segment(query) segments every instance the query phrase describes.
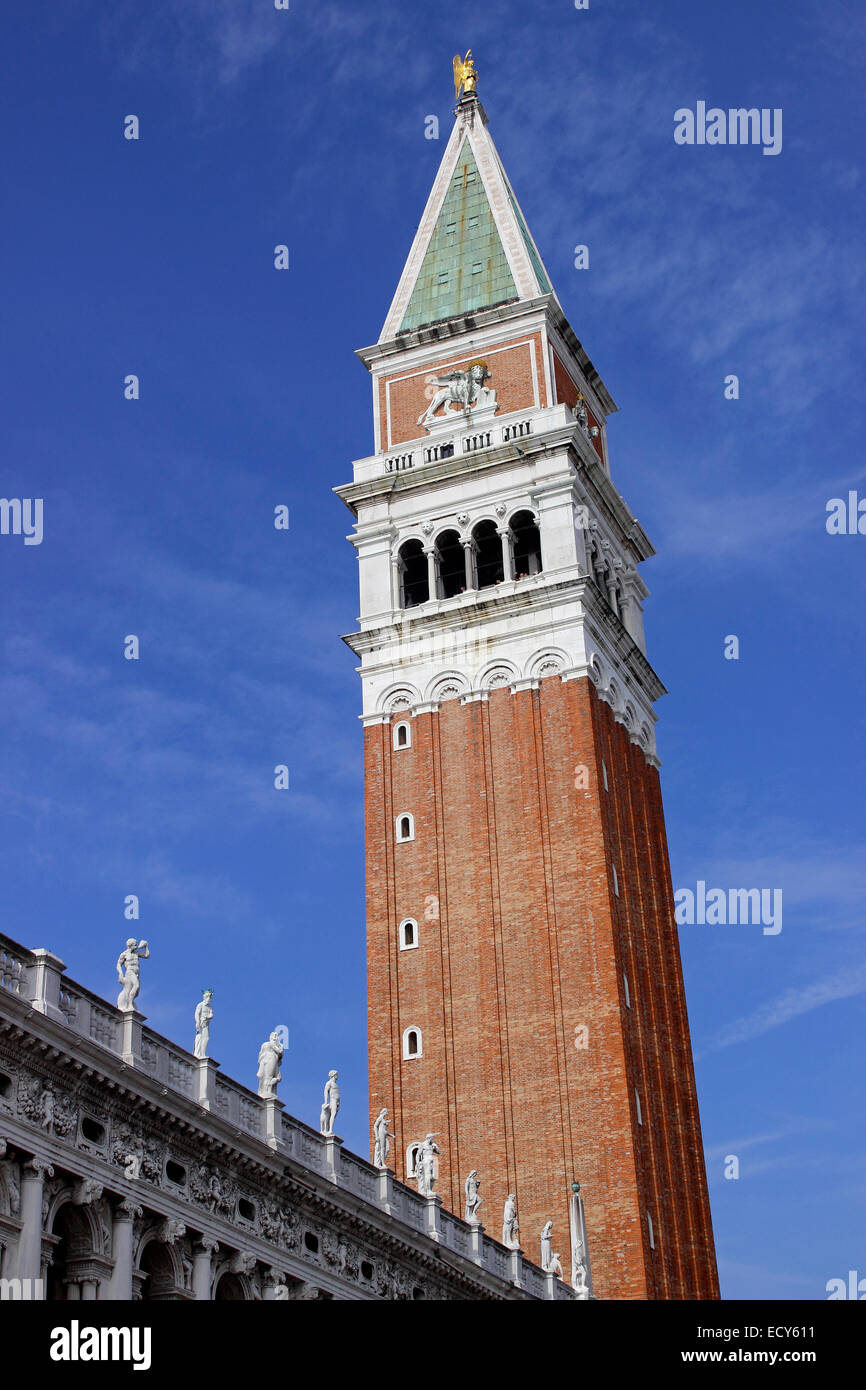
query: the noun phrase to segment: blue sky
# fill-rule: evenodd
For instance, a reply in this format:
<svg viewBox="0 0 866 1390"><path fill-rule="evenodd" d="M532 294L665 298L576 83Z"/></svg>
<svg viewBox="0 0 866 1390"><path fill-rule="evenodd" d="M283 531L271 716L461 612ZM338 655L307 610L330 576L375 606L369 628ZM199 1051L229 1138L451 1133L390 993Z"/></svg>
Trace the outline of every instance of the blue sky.
<svg viewBox="0 0 866 1390"><path fill-rule="evenodd" d="M352 655L337 638L354 627L358 600L349 515L330 491L373 446L368 379L352 350L376 340L449 131L452 52L473 46L492 133L567 313L621 409L608 428L613 477L660 552L644 569L649 656L671 693L660 702L659 740L674 884L782 888L784 928L690 926L680 929L723 1289L726 1297L821 1299L828 1279L866 1272L863 1092L864 897L863 536L827 536L826 500L866 486L862 423L864 15L856 1L736 0L723 6L595 0L581 13L565 0L429 6L292 1L288 14L239 0L119 1L6 10L1 26L9 64L3 87L3 496L45 498L44 543L2 535L2 930L25 943L55 948L78 981L112 996L126 893L141 895L140 933L151 942L140 1004L153 1027L191 1046L191 1013L203 985L215 988L212 1051L229 1074L252 1083L259 1042L278 1021L292 1033L280 1092L289 1109L315 1123L327 1069L339 1066L345 1091L340 1130L353 1149L367 1146L360 696ZM783 108L783 152L674 145L674 110L697 103ZM291 791L273 790L274 764L290 765ZM290 245L291 271L273 270L273 246ZM123 660L125 634L141 637L141 661ZM123 400L123 377L140 375L141 400ZM141 139L121 138L126 114L140 116ZM289 532L272 529L277 503L291 508ZM740 1156L740 1180L722 1178L724 1155ZM590 270L573 269L575 244L590 246ZM740 636L740 660L723 659L726 635ZM424 140L428 114L439 115L442 140ZM740 376L740 400L722 395L728 373Z"/></svg>

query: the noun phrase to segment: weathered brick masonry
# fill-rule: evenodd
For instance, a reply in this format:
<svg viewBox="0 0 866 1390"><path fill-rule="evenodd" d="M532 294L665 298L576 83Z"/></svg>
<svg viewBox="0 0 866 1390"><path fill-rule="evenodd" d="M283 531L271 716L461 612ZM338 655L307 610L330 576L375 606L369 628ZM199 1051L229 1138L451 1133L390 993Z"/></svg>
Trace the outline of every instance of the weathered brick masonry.
<svg viewBox="0 0 866 1390"><path fill-rule="evenodd" d="M541 334L520 336L516 341L463 356L445 356L433 366L386 378L378 386L381 430L389 448L408 440L416 439L418 434L419 399L424 406L427 378L449 371L466 369L473 360L483 356L492 371L503 413L535 406L552 404L546 394Z"/></svg>
<svg viewBox="0 0 866 1390"><path fill-rule="evenodd" d="M695 1298L718 1297L698 1117L658 776L586 679L564 681L554 675L533 691L492 690L488 701L444 703L439 712L415 717L412 748L393 750L389 725L370 726L365 737L371 1108L388 1105L396 1123L398 1175L404 1176L407 1143L433 1129L442 1149L440 1188L448 1207L461 1210L463 1177L473 1166L482 1171L494 1225L501 1193L515 1191L526 1245L551 1215L565 1227L564 1193L578 1176L586 1198L595 1290L600 1297ZM401 1062L401 1033L412 1024L423 1029L423 1057ZM420 922L420 949L400 952L395 926L409 916ZM399 811L415 816L415 840L397 844L390 830ZM651 1251L644 1209L652 1216L656 1249Z"/></svg>

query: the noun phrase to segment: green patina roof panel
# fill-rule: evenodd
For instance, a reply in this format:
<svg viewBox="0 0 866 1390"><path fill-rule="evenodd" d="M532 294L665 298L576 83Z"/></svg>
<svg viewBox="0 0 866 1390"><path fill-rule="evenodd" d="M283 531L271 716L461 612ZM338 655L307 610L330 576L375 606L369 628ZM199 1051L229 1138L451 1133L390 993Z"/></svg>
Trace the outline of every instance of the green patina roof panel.
<svg viewBox="0 0 866 1390"><path fill-rule="evenodd" d="M399 331L414 329L428 323L473 311L519 297L470 146L465 140Z"/></svg>

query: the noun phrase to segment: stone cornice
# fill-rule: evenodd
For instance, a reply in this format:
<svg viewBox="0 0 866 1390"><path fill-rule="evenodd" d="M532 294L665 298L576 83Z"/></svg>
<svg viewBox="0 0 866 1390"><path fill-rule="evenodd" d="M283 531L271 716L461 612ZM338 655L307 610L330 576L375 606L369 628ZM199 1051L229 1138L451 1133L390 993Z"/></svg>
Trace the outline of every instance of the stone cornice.
<svg viewBox="0 0 866 1390"><path fill-rule="evenodd" d="M392 360L405 359L416 349L438 344L447 347L467 334L475 334L487 327L496 326L509 321L519 321L546 310L551 296L539 296L532 299L511 299L474 313L443 319L416 330L412 330L390 340L356 350L356 354L369 370L382 366L387 367Z"/></svg>
<svg viewBox="0 0 866 1390"><path fill-rule="evenodd" d="M422 640L426 635L463 631L477 624L483 626L493 615L515 621L522 615L529 617L536 614L542 604L552 607L566 599L581 604L587 617L606 634L609 645L652 702L667 693L666 688L622 622L612 611L592 579L583 575L560 579L545 573L536 583L516 582L463 595L458 599L442 600L428 612L425 605L402 612L400 626L391 620L367 627L356 633L345 635L341 638L358 657L368 656L396 641ZM364 665L365 676L375 674L377 667L375 662ZM383 669L390 667L391 660L382 662Z"/></svg>
<svg viewBox="0 0 866 1390"><path fill-rule="evenodd" d="M486 327L510 320L518 321L542 309L550 326L568 351L572 354L607 415L615 413L618 407L604 384L598 371L571 326L553 293L522 300L516 298L474 313L445 319L357 350L356 354L369 370L405 356L414 348L440 342L444 345L467 334L475 334Z"/></svg>
<svg viewBox="0 0 866 1390"><path fill-rule="evenodd" d="M642 561L656 555L655 549L638 521L633 515L593 449L578 430L584 447L578 449L580 464L579 470L589 483L622 537L633 546Z"/></svg>
<svg viewBox="0 0 866 1390"><path fill-rule="evenodd" d="M620 619L614 614L594 583L588 581L585 598L587 615L595 625L604 632L607 642L621 664L621 668L630 673L644 691L648 699L653 702L669 692Z"/></svg>
<svg viewBox="0 0 866 1390"><path fill-rule="evenodd" d="M396 473L381 473L363 482L354 482L334 487L333 491L356 516L358 503L415 490L427 491L438 484L483 473L537 456L543 457L570 446L576 434L582 435L576 422L571 421L561 426L466 454L461 454Z"/></svg>
<svg viewBox="0 0 866 1390"><path fill-rule="evenodd" d="M551 296L548 311L552 325L579 364L587 380L608 414L616 412L618 408L603 382L597 370L577 337L555 297Z"/></svg>

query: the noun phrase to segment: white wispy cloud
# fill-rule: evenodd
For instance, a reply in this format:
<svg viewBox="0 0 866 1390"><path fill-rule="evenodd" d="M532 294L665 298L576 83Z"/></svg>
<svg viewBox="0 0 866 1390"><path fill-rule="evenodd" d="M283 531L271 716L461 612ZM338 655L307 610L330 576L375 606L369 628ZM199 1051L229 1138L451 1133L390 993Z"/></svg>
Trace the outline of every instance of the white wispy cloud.
<svg viewBox="0 0 866 1390"><path fill-rule="evenodd" d="M102 20L101 31L106 53L130 72L158 64L182 77L198 95L239 86L254 75L269 58L278 58L287 65L302 60L307 72L316 74L319 84L330 89L364 78L382 84L398 67L401 75L419 78L432 59L407 30L391 29L387 43L382 42L382 17L375 9L321 0L290 0L289 9L276 10L271 0L154 0L144 8L132 0L120 0ZM293 113L301 115L298 104Z"/></svg>
<svg viewBox="0 0 866 1390"><path fill-rule="evenodd" d="M750 1041L818 1008L866 993L866 964L843 968L824 978L806 985L790 988L752 1012L728 1024L711 1039L704 1052L716 1052L740 1043Z"/></svg>
<svg viewBox="0 0 866 1390"><path fill-rule="evenodd" d="M786 914L799 913L802 919L810 921L810 929L824 931L866 931L863 906L866 901L866 846L854 831L846 838L841 835L834 839L787 816L773 815L762 802L749 806L741 803L741 789L737 787L738 799L720 806L719 827L712 841L703 845L699 864L691 853L689 871L677 873L683 887L699 878L715 886L758 886L782 889Z"/></svg>
<svg viewBox="0 0 866 1390"><path fill-rule="evenodd" d="M553 68L546 76L543 110L530 83L513 93L512 122L499 140L506 164L578 336L583 338L579 296L587 295L626 322L632 312L648 323L653 349L703 371L718 364L720 373L736 372L751 382L778 431L797 428L831 388L857 380L848 344L858 336L858 304L865 274L857 238L835 219L826 216L822 198L812 198L794 224L786 214L790 187L771 173L772 160L751 158L755 150L673 152L674 109L709 94L706 54L682 36L671 43L670 26L649 21L641 29L643 63L635 70L630 49L619 58L608 53L597 74L589 63L576 84L570 70ZM812 167L821 187L851 185L851 169L838 160L826 169L824 148ZM551 202L548 189L549 171L537 152L547 144L556 150L561 182L572 196ZM590 245L592 270L575 277L568 269L576 241ZM580 129L579 138L563 139L563 129ZM600 349L585 342L591 356Z"/></svg>
<svg viewBox="0 0 866 1390"><path fill-rule="evenodd" d="M734 558L747 557L756 564L777 563L779 551L792 548L807 534L819 534L824 524L823 498L816 498L814 479L795 490L787 483L758 490L742 490L732 486L730 478L721 467L709 491L705 486L699 492L679 475L674 486L670 477L660 477L655 526L662 525L655 542L666 559L700 558L706 566L727 565Z"/></svg>
<svg viewBox="0 0 866 1390"><path fill-rule="evenodd" d="M839 63L846 63L861 73L866 63L866 20L860 0L835 0L835 5L823 8L818 25L808 23L804 15L799 16L799 21L805 30L801 42L810 62L821 61L829 64L834 72L838 72ZM791 19L798 18L792 13Z"/></svg>
<svg viewBox="0 0 866 1390"><path fill-rule="evenodd" d="M705 1157L710 1161L721 1159L732 1153L738 1155L751 1149L765 1145L772 1144L806 1133L811 1133L828 1128L825 1121L817 1121L808 1117L802 1117L792 1123L771 1131L728 1140L721 1144L705 1145Z"/></svg>
<svg viewBox="0 0 866 1390"><path fill-rule="evenodd" d="M84 615L80 628L89 627L91 661L74 645L79 629L71 598L62 627L32 632L25 621L11 628L4 646L4 672L0 679L0 704L7 712L7 752L2 756L6 812L34 825L29 852L38 860L50 853L50 841L38 833L40 825L59 815L67 824L86 817L101 844L125 833L140 862L160 839L206 826L222 807L249 823L270 824L275 816L306 824L312 833L331 839L345 832L345 816L334 817L335 803L345 807L348 788L360 799L359 739L355 723L326 699L311 697L342 673L349 701L355 693L351 662L337 638L337 614L305 613L302 620L318 631L318 643L293 639L291 664L274 658L274 632L289 629L298 618L288 601L280 602L256 586L180 565L155 553L135 557L131 566L158 634L151 645L144 637L141 663L124 663L115 617L100 615L103 633ZM273 786L274 766L284 762L290 766L291 791L278 795ZM47 756L56 772L50 784L34 770ZM292 767L303 748L301 776ZM198 897L194 884L187 891L191 903Z"/></svg>

